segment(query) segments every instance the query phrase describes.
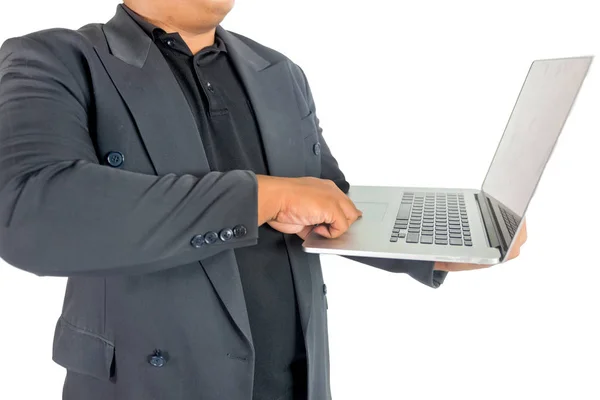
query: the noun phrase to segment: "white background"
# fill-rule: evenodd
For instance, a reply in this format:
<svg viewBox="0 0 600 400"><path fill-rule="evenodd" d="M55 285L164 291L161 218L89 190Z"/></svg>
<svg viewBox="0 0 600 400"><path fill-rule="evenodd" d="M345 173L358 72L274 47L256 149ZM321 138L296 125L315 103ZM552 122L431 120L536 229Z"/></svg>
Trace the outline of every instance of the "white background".
<svg viewBox="0 0 600 400"><path fill-rule="evenodd" d="M598 323L600 223L598 184L600 60L595 61L528 213L529 239L518 260L483 271L451 274L440 289L433 290L402 275L394 275L332 256L321 258L328 287L333 398L338 400L355 399L599 399L600 328ZM223 26L283 52L303 67L311 84L327 140L351 184L479 187L532 59L539 58L600 54L600 21L591 1L414 1L380 0L375 2L342 0L240 0ZM61 309L65 280L53 278L39 278L1 264L0 269L0 383L2 399L60 399L64 371L50 360L53 328ZM112 16L118 1L42 0L16 1L0 0L0 40L49 27L77 28L89 22L104 22Z"/></svg>

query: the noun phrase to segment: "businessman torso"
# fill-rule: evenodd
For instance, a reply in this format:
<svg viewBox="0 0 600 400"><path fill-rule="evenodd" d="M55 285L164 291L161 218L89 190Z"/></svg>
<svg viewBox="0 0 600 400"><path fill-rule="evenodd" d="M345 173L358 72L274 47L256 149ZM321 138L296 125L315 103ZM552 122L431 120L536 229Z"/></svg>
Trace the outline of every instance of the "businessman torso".
<svg viewBox="0 0 600 400"><path fill-rule="evenodd" d="M211 220L184 222L180 230L196 229L182 240L205 253L196 260L186 252L179 252L158 233L167 222L135 209L153 207L136 205L135 199L123 204L125 217L104 234L117 237L140 253L161 247L165 257L145 264L124 257L119 259L122 269L103 270L95 265L114 263L110 254L93 253L95 237L60 251L73 253L71 266L60 272L60 265L46 275L70 276L63 311L57 325L54 346L54 360L68 370L64 399L212 399L251 400L258 360L255 343L266 343L265 332L252 325L265 301L251 305L259 291L252 288L252 262L258 262L256 273L260 273L260 257L249 261L259 232L251 224L257 211L250 190L222 187L223 195L205 201L232 203L242 217L220 218L216 209ZM265 150L259 161L239 161L211 153L218 144L211 143L203 130L193 103L164 53L120 5L115 18L105 25L89 25L77 31L56 30L30 35L25 42L29 57L38 57L49 78L59 81L54 92L45 92L44 96L56 96L55 103L68 103L60 112L39 109L34 112L45 114L45 128L58 131L66 118L89 135L97 162L104 167L157 176L203 176L218 169L244 169L281 176L326 176L348 186L320 136L309 90L301 70L282 55L220 28L217 33L248 97L256 118L256 144ZM288 308L272 307L262 311L278 311L293 316L280 322L297 323L302 347L289 357L306 353L309 399L326 399L330 397L325 288L317 256L302 253L298 236L277 234L269 244L286 256L272 290L284 290L281 300ZM89 187L87 192L102 191L95 198L122 196L129 188L109 184L102 187ZM102 202L89 201L87 224L107 218ZM55 145L74 146L78 144L69 131L59 131ZM288 326L280 343L294 344L294 326ZM204 115L220 117L213 97L207 97L209 108ZM28 68L10 63L13 53L9 47L3 52L5 66ZM25 217L16 212L10 218L13 225ZM158 181L149 190L165 190ZM173 208L189 208L194 204L180 204ZM212 244L212 231L220 236ZM228 228L236 235L227 240ZM85 267L87 246L90 266ZM223 119L206 123L223 124ZM12 73L4 69L5 78Z"/></svg>

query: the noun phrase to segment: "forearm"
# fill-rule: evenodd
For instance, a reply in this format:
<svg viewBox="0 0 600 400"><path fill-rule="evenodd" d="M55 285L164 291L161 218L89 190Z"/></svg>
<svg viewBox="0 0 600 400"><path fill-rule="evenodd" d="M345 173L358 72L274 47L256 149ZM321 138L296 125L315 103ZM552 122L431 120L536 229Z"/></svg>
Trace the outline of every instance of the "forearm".
<svg viewBox="0 0 600 400"><path fill-rule="evenodd" d="M146 272L142 265L154 266L149 269L164 269L205 258L219 251L257 243L257 187L255 175L248 171L234 171L227 173L210 173L203 177L167 175L160 177L119 170L83 161L57 163L45 167L23 179L13 179L0 190L0 201L3 224L0 230L0 256L14 266L41 275L69 276L83 274L122 274ZM218 239L209 245L206 233L231 229L242 224L246 229L245 235L225 241ZM202 235L208 242L202 242L197 235Z"/></svg>
<svg viewBox="0 0 600 400"><path fill-rule="evenodd" d="M434 270L434 263L426 261L405 260L365 257L346 256L346 258L380 269L390 272L397 273L406 273L414 279L424 284L433 288L439 287L445 280L447 273L443 271Z"/></svg>

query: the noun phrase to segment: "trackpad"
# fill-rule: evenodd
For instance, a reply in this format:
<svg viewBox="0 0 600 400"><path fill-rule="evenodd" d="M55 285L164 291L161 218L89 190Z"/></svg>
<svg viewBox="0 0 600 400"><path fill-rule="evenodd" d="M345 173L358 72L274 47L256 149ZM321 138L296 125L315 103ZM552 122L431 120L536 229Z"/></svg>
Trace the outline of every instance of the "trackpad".
<svg viewBox="0 0 600 400"><path fill-rule="evenodd" d="M388 205L387 203L367 202L355 202L356 207L363 212L362 220L369 221L377 222L382 221L386 213Z"/></svg>

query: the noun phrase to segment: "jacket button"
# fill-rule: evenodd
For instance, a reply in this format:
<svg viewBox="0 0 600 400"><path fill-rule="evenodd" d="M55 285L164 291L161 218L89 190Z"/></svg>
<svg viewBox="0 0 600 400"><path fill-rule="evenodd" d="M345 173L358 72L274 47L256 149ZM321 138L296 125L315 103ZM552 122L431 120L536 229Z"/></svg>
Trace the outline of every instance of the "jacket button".
<svg viewBox="0 0 600 400"><path fill-rule="evenodd" d="M229 240L233 237L234 233L233 233L232 229L227 228L222 230L219 235L220 239L224 242Z"/></svg>
<svg viewBox="0 0 600 400"><path fill-rule="evenodd" d="M215 92L215 90L213 86L210 82L207 82L207 87L210 92L213 93Z"/></svg>
<svg viewBox="0 0 600 400"><path fill-rule="evenodd" d="M316 143L315 145L314 143L313 150L314 154L318 156L321 152L321 147L320 143Z"/></svg>
<svg viewBox="0 0 600 400"><path fill-rule="evenodd" d="M213 244L218 241L219 237L217 233L212 231L209 231L211 232L207 232L204 236L204 239L205 243L209 244Z"/></svg>
<svg viewBox="0 0 600 400"><path fill-rule="evenodd" d="M236 238L239 238L244 236L247 234L247 230L245 226L243 225L238 225L233 228L233 233Z"/></svg>
<svg viewBox="0 0 600 400"><path fill-rule="evenodd" d="M326 284L323 284L323 288L322 286L323 292L325 294L327 294L327 288Z"/></svg>
<svg viewBox="0 0 600 400"><path fill-rule="evenodd" d="M124 156L122 153L114 151L110 151L106 156L106 160L109 165L113 167L120 167L124 162Z"/></svg>
<svg viewBox="0 0 600 400"><path fill-rule="evenodd" d="M161 350L155 350L155 352L149 356L148 357L148 363L154 367L163 367L167 362L167 356L160 351Z"/></svg>
<svg viewBox="0 0 600 400"><path fill-rule="evenodd" d="M191 245L196 248L200 248L201 247L205 244L204 237L204 236L200 234L195 236L191 239Z"/></svg>

